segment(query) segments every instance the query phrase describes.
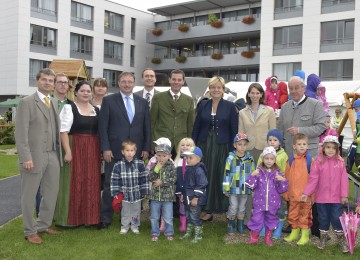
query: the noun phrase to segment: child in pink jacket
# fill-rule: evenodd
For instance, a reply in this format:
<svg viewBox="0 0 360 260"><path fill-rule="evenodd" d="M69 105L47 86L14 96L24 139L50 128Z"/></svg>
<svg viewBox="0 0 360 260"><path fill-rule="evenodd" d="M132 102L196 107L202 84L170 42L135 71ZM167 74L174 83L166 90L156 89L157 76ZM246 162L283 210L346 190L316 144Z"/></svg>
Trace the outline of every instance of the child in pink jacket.
<svg viewBox="0 0 360 260"><path fill-rule="evenodd" d="M278 103L279 97L278 81L276 76L270 76L265 82L266 87L265 96L265 103L266 105L271 107L275 110L279 109L280 107Z"/></svg>
<svg viewBox="0 0 360 260"><path fill-rule="evenodd" d="M322 153L316 159L316 160L312 165L308 182L304 190L301 200L305 203L309 203L307 199L315 191L315 199L317 207L320 236L320 242L318 246L319 249L324 249L328 238L328 233L330 222L337 236L341 249L343 253L349 252L347 244L345 240L339 217L342 215L343 209L343 204L348 202L348 198L349 182L345 164L343 159L339 154L339 146L338 137L330 135L324 138Z"/></svg>

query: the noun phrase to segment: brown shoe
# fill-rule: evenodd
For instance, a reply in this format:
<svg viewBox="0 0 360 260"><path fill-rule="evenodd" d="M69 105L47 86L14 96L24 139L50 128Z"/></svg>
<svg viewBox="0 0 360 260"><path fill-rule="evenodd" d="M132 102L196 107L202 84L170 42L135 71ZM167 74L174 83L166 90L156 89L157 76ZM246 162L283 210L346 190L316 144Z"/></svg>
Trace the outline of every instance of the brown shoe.
<svg viewBox="0 0 360 260"><path fill-rule="evenodd" d="M34 244L41 244L43 241L39 235L37 234L31 234L33 235L26 236L25 239L26 240L31 243Z"/></svg>
<svg viewBox="0 0 360 260"><path fill-rule="evenodd" d="M39 233L45 233L53 235L60 234L61 232L60 231L49 228L48 228L44 230Z"/></svg>

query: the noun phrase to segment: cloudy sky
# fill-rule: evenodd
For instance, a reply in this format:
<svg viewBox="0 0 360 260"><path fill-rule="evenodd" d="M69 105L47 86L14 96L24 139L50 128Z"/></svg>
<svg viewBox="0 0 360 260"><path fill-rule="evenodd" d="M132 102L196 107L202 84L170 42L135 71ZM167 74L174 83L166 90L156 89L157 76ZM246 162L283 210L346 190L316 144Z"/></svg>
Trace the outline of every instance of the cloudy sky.
<svg viewBox="0 0 360 260"><path fill-rule="evenodd" d="M150 8L157 7L174 4L176 3L187 2L192 1L190 0L155 0L151 1L137 0L111 0L111 1L127 6L135 8L139 10L146 11Z"/></svg>

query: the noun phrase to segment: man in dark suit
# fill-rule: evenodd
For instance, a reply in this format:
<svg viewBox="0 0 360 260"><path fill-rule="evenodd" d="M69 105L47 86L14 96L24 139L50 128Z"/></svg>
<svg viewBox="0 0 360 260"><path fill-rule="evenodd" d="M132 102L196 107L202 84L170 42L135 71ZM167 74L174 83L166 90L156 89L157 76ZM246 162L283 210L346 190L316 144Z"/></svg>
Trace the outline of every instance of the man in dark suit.
<svg viewBox="0 0 360 260"><path fill-rule="evenodd" d="M101 205L101 222L99 226L100 229L106 228L111 224L113 211L112 206L112 198L110 192L110 179L114 164L122 158L121 147L122 142L129 139L135 142L137 147L136 158L141 158L145 160L148 158L151 145L150 117L148 104L146 100L132 93L135 84L135 78L133 74L129 72L122 72L118 78L118 84L120 88L120 92L104 97L101 108L99 118L99 131L101 148L105 162L105 179Z"/></svg>
<svg viewBox="0 0 360 260"><path fill-rule="evenodd" d="M54 86L55 74L51 69L41 69L36 77L38 90L34 94L20 100L16 120L16 129L15 133L16 145L19 156L19 166L21 178L21 205L23 217L25 239L34 244L42 244L42 239L37 233L57 234L60 232L50 228L53 218L57 197L59 185L59 177L61 161L60 138L59 132L60 126L60 122L58 114L58 106L49 95ZM40 210L38 218L36 222L33 217L35 197L40 186L42 196L42 200L40 204Z"/></svg>
<svg viewBox="0 0 360 260"><path fill-rule="evenodd" d="M154 87L154 86L156 82L156 75L154 70L150 68L145 68L142 73L142 79L144 87L144 89L140 91L133 93L145 99L146 99L149 104L149 107L151 107L151 101L155 94L160 93Z"/></svg>

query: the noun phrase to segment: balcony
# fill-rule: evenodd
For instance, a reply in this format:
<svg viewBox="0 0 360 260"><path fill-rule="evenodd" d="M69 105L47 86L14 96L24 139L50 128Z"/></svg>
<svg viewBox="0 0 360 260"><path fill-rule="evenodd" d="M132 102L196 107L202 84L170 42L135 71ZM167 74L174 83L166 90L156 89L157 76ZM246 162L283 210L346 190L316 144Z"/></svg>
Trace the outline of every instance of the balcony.
<svg viewBox="0 0 360 260"><path fill-rule="evenodd" d="M176 62L175 57L171 58L165 58L161 59L161 64L153 64L151 61L152 57L148 57L146 61L146 67L151 67L157 70L169 70L169 68L180 69L184 68L188 69L195 68L193 69L206 68L212 68L231 67L248 66L255 65L259 65L260 59L260 53L256 51L254 57L250 58L245 58L240 55L240 53L224 54L222 59L218 60L212 59L211 56L188 56L186 62L182 63Z"/></svg>
<svg viewBox="0 0 360 260"><path fill-rule="evenodd" d="M52 55L57 55L57 49L55 44L51 43L42 42L36 41L30 41L30 50L31 52L47 54Z"/></svg>
<svg viewBox="0 0 360 260"><path fill-rule="evenodd" d="M354 40L353 38L349 38L345 39L343 38L339 38L337 39L325 40L321 41L320 46L320 51L321 53L326 52L332 52L349 51L353 51L354 49Z"/></svg>
<svg viewBox="0 0 360 260"><path fill-rule="evenodd" d="M79 17L71 17L71 26L73 26L85 29L92 30L93 30L93 21L91 20L86 19Z"/></svg>
<svg viewBox="0 0 360 260"><path fill-rule="evenodd" d="M35 6L31 6L31 17L37 18L50 21L53 22L57 22L57 15L56 11L37 7Z"/></svg>
<svg viewBox="0 0 360 260"><path fill-rule="evenodd" d="M70 57L75 59L79 59L88 60L92 61L92 51L80 49L72 49L70 52Z"/></svg>
<svg viewBox="0 0 360 260"><path fill-rule="evenodd" d="M275 8L274 13L274 19L276 20L281 19L285 19L297 17L302 17L303 15L303 6L301 5L297 5L295 6L287 7L283 7Z"/></svg>
<svg viewBox="0 0 360 260"><path fill-rule="evenodd" d="M338 12L348 11L355 10L355 0L344 0L340 1L328 0L323 0L322 3L321 10L321 14L333 13Z"/></svg>
<svg viewBox="0 0 360 260"><path fill-rule="evenodd" d="M274 56L291 55L301 54L302 52L302 42L292 42L290 43L278 44L274 44L273 53Z"/></svg>
<svg viewBox="0 0 360 260"><path fill-rule="evenodd" d="M211 40L221 39L223 36L229 37L232 35L237 35L240 33L247 33L252 34L256 31L260 36L260 31L261 21L260 17L255 17L256 21L252 24L244 24L241 20L235 21L224 22L222 28L215 28L210 25L189 25L190 29L186 32L181 32L177 29L164 30L162 34L158 36L153 35L151 30L147 30L147 43L157 44L162 45L161 43L167 43L169 44L179 42L179 40L186 42L194 42L195 40L200 38L202 40L206 38L211 38Z"/></svg>

